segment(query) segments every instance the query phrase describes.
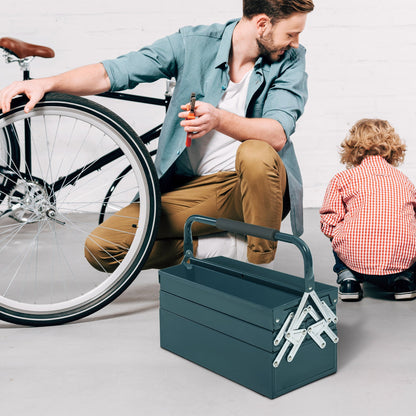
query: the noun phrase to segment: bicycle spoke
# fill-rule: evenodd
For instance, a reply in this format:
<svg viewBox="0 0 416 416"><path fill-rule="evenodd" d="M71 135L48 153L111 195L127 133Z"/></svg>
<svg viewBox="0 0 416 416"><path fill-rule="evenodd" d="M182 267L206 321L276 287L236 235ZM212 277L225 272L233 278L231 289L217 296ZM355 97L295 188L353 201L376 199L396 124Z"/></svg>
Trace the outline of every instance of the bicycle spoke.
<svg viewBox="0 0 416 416"><path fill-rule="evenodd" d="M29 250L27 250L22 258L17 258L15 259L16 263L19 259L20 261L6 289L1 295L6 296L8 291L12 286L14 282L17 277L19 272L30 252L30 247L29 245ZM37 239L42 228L43 227L39 227L38 231L30 245L36 244L37 240ZM35 281L37 280L37 276L35 271Z"/></svg>
<svg viewBox="0 0 416 416"><path fill-rule="evenodd" d="M71 150L70 143L72 143L76 127L78 120L74 119L72 122L71 134L69 135L67 139L65 148L63 150L63 154L68 154ZM60 164L57 169L57 177L66 176L61 173L63 168L64 158L65 157L61 157L60 160ZM61 140L63 140L62 137Z"/></svg>

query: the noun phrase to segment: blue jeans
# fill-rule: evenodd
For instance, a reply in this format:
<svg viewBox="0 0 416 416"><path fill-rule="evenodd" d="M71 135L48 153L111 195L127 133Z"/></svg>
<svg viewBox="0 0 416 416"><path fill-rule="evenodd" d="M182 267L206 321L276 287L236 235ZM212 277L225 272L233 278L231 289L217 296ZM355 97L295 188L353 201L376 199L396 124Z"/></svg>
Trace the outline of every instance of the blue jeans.
<svg viewBox="0 0 416 416"><path fill-rule="evenodd" d="M405 270L402 272L393 274L385 275L368 275L359 273L347 267L340 259L337 254L333 251L335 262L333 269L334 272L339 276L340 273L345 270L349 270L357 281L361 283L365 282L369 282L378 286L385 290L390 290L398 276L405 276L414 281L415 269L416 263L412 265L409 269ZM340 284L342 280L338 278L336 283Z"/></svg>

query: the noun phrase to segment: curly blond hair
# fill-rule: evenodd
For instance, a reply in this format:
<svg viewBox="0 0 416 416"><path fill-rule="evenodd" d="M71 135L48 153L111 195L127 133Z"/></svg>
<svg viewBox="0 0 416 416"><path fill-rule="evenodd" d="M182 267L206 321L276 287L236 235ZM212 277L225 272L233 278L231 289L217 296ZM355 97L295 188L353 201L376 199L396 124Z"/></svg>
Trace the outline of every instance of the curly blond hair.
<svg viewBox="0 0 416 416"><path fill-rule="evenodd" d="M380 155L389 163L394 166L398 166L404 159L406 146L389 122L385 120L375 119L361 119L350 129L349 134L341 144L340 154L342 163L349 167L358 166L365 157L372 155Z"/></svg>

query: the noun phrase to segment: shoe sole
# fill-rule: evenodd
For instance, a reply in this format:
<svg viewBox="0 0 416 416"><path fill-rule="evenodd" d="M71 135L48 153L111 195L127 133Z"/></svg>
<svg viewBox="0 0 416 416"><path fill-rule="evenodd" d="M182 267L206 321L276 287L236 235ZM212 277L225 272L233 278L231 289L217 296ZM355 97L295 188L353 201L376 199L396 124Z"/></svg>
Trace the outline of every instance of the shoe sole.
<svg viewBox="0 0 416 416"><path fill-rule="evenodd" d="M410 292L395 293L394 296L395 300L410 300L416 298L416 292L414 291Z"/></svg>
<svg viewBox="0 0 416 416"><path fill-rule="evenodd" d="M362 299L362 293L359 292L355 293L345 293L339 292L339 296L342 301L358 301Z"/></svg>

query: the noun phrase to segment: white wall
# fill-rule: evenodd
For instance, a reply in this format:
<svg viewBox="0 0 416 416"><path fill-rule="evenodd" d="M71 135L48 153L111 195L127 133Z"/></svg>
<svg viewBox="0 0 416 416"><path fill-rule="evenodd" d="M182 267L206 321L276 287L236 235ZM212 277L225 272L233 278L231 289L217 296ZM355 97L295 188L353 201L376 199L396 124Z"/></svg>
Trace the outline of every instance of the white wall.
<svg viewBox="0 0 416 416"><path fill-rule="evenodd" d="M378 117L388 119L407 142L408 150L406 161L402 168L412 181L416 182L416 144L413 130L416 108L416 3L412 0L315 0L316 9L310 16L301 42L307 47L310 98L304 115L299 122L294 139L304 179L306 207L320 207L327 183L334 173L343 168L338 162L337 147L355 121L363 117ZM17 1L3 0L0 16L0 37L9 36L52 47L57 53L53 60L36 59L32 66L32 75L36 77L57 73L77 66L116 56L147 44L176 30L183 25L212 23L241 15L241 0L216 0L191 2L187 0L161 0L154 2L139 0L78 0L66 1L46 0L23 0ZM104 102L117 111L140 131L163 116L163 112L108 101ZM0 88L19 76L16 66L0 63ZM151 85L138 87L138 92L162 96L165 83L156 83Z"/></svg>

